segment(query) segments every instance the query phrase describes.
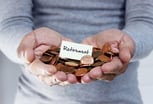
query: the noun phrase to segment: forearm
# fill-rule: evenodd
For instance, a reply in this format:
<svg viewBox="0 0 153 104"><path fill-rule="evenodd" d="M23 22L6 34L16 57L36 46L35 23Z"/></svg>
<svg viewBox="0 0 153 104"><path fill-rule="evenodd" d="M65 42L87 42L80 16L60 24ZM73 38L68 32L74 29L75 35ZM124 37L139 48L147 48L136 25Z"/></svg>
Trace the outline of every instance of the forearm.
<svg viewBox="0 0 153 104"><path fill-rule="evenodd" d="M133 40L135 44L134 57L133 55L132 61L137 60L146 56L152 51L153 47L153 15L153 0L147 0L145 1L137 0L133 2L132 0L127 0L126 17L125 28L124 26L123 32L124 32L130 36Z"/></svg>
<svg viewBox="0 0 153 104"><path fill-rule="evenodd" d="M135 61L140 59L146 56L152 51L153 47L153 33L152 35L153 31L151 27L150 28L148 24L144 25L146 24L136 23L134 23L130 25L123 29L124 32L130 36L131 36L134 42L135 46L134 54L132 58L132 61Z"/></svg>
<svg viewBox="0 0 153 104"><path fill-rule="evenodd" d="M12 25L14 26L10 26L5 29L1 30L0 33L1 31L0 35L1 33L0 44L0 48L3 53L11 60L14 62L18 63L22 63L20 59L18 58L17 53L17 48L19 45L21 41L24 36L25 35L32 30L30 28L26 28L26 26L19 26L21 25L16 26Z"/></svg>
<svg viewBox="0 0 153 104"><path fill-rule="evenodd" d="M5 2L1 3L0 10L1 10L0 15L0 48L3 53L10 59L15 62L20 63L22 63L19 59L16 51L18 46L20 42L24 36L25 35L32 30L33 25L32 21L31 10L32 3L31 5L31 0L24 1L24 0L19 1L17 0L9 1L11 0L6 0Z"/></svg>

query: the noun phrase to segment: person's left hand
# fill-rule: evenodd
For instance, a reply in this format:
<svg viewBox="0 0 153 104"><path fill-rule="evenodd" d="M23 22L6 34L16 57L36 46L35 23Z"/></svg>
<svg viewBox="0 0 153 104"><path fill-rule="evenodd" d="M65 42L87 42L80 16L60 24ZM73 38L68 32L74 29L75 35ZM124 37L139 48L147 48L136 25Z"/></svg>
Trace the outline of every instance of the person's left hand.
<svg viewBox="0 0 153 104"><path fill-rule="evenodd" d="M130 60L134 52L134 43L132 39L127 35L121 31L117 29L111 29L98 33L95 35L88 37L81 42L84 44L92 45L92 46L100 48L107 42L111 44L111 50L114 52L118 52L119 54L119 56L117 57L113 57L112 61L104 64L101 66L93 68L90 72L83 76L81 80L83 84L84 83L87 83L93 81L91 80L99 79L103 79L103 78L105 74L109 74L112 73L116 75L111 78L111 79L108 78L107 80L113 80L115 76L120 74L124 72L126 72L125 71Z"/></svg>

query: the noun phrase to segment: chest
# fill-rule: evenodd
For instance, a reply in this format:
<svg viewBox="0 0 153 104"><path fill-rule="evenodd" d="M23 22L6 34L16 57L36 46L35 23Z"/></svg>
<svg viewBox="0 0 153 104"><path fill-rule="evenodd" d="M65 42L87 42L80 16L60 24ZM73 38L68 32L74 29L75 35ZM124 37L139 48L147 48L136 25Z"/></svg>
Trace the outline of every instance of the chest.
<svg viewBox="0 0 153 104"><path fill-rule="evenodd" d="M43 10L43 12L47 10L52 10L61 9L66 11L67 10L82 11L80 10L84 11L88 10L92 11L97 10L103 10L103 11L107 10L111 10L119 8L123 8L125 3L125 0L34 0L34 4L36 4L34 8L36 9L34 10L41 12L39 11Z"/></svg>

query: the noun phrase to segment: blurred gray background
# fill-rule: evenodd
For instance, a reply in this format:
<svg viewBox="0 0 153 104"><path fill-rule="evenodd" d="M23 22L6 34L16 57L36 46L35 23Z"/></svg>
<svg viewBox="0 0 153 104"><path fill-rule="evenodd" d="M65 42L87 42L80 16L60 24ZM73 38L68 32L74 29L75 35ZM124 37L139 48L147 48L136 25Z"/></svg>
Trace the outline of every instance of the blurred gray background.
<svg viewBox="0 0 153 104"><path fill-rule="evenodd" d="M17 84L18 78L21 73L21 72L18 66L10 61L0 52L0 104L13 104L16 90L17 86Z"/></svg>
<svg viewBox="0 0 153 104"><path fill-rule="evenodd" d="M17 86L17 84L18 78L21 73L21 72L18 66L15 64L11 62L0 52L0 104L13 104L16 90ZM153 104L153 97L152 99L153 93L153 61L153 51L152 54L146 58L141 61L140 70L138 71L139 85L142 94L142 98L144 102L144 104Z"/></svg>

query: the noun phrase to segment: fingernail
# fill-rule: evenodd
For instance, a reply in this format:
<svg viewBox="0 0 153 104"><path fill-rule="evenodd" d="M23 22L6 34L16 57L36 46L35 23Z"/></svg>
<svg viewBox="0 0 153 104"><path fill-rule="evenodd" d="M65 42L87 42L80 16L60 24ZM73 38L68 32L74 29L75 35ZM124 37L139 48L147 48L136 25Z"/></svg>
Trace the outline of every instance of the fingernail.
<svg viewBox="0 0 153 104"><path fill-rule="evenodd" d="M88 84L82 80L81 81L82 84Z"/></svg>
<svg viewBox="0 0 153 104"><path fill-rule="evenodd" d="M67 81L63 81L65 82L61 82L59 85L63 86L71 84Z"/></svg>

